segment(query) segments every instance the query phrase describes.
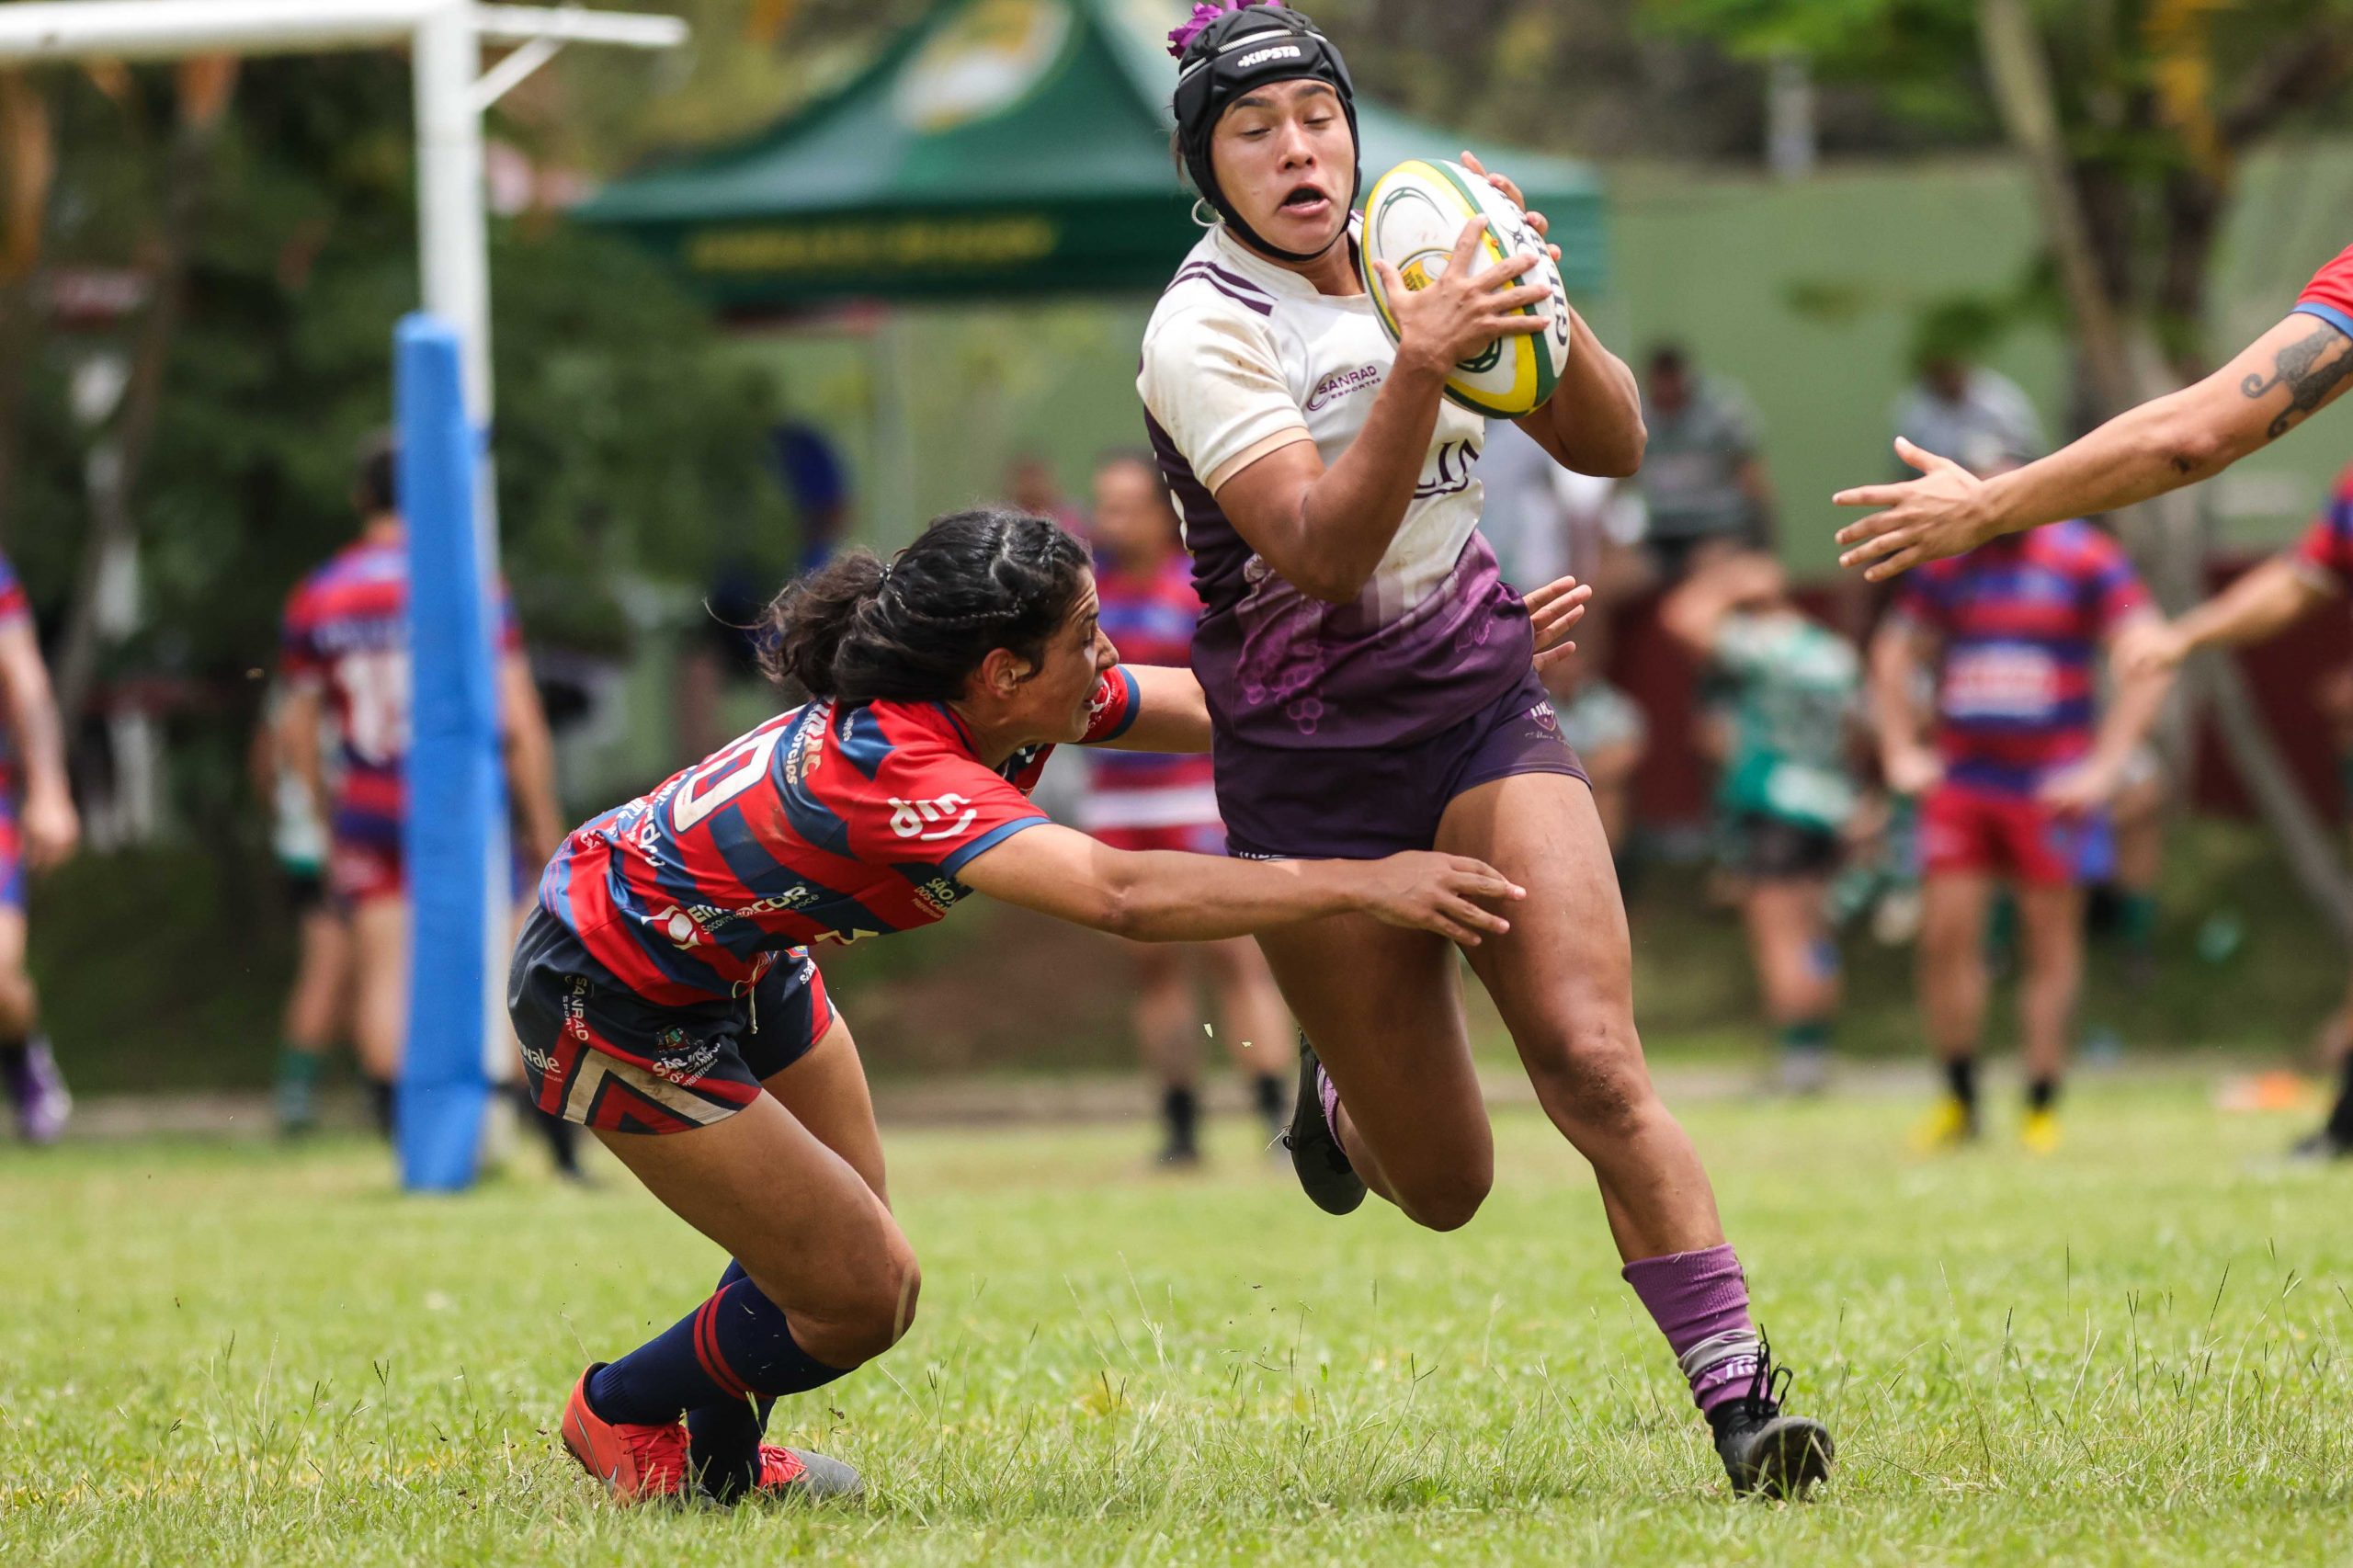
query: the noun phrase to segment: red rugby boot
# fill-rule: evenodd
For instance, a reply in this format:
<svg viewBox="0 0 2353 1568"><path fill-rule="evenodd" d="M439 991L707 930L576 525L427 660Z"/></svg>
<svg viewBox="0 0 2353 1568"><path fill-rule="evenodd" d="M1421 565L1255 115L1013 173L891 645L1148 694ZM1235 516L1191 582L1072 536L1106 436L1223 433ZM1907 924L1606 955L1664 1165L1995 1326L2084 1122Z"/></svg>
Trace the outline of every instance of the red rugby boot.
<svg viewBox="0 0 2353 1568"><path fill-rule="evenodd" d="M803 1450L766 1443L760 1446L760 1473L754 1489L756 1495L767 1497L801 1497L813 1500L860 1497L863 1494L862 1479L855 1469L845 1462Z"/></svg>
<svg viewBox="0 0 2353 1568"><path fill-rule="evenodd" d="M575 1384L563 1413L561 1430L564 1446L586 1471L608 1486L615 1500L625 1505L681 1498L687 1492L688 1435L682 1420L664 1425L610 1423L597 1415L586 1398L589 1381L605 1364L589 1366Z"/></svg>

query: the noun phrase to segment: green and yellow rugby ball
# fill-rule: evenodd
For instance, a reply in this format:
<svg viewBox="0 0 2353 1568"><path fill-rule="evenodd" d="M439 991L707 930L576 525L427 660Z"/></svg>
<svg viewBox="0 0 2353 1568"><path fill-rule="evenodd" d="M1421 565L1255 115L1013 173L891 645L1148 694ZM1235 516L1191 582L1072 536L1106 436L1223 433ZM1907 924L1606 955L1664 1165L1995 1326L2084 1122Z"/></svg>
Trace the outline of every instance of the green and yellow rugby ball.
<svg viewBox="0 0 2353 1568"><path fill-rule="evenodd" d="M1390 299L1373 266L1375 259L1390 262L1409 291L1427 287L1446 270L1463 224L1475 215L1488 218L1476 265L1483 269L1518 254L1534 254L1539 263L1518 280L1545 285L1549 298L1518 312L1546 318L1542 334L1500 337L1456 365L1445 384L1445 395L1458 404L1490 417L1514 418L1529 414L1549 398L1567 363L1571 342L1569 304L1559 269L1521 209L1485 179L1451 162L1412 160L1397 165L1374 183L1366 199L1358 258L1362 282L1392 344L1402 335Z"/></svg>

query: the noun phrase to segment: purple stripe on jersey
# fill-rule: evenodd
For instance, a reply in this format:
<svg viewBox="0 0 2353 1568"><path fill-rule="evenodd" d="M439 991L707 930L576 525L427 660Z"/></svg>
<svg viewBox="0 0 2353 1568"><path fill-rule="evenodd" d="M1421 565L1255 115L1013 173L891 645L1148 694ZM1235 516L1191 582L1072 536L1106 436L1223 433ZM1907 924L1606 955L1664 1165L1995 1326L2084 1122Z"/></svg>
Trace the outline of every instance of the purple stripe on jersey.
<svg viewBox="0 0 2353 1568"><path fill-rule="evenodd" d="M1273 307L1271 301L1262 297L1245 292L1222 281L1210 270L1200 266L1179 271L1170 287L1186 280L1198 280L1262 315L1271 317Z"/></svg>
<svg viewBox="0 0 2353 1568"><path fill-rule="evenodd" d="M1205 271L1227 281L1238 289L1271 302L1275 297L1265 287L1242 275L1206 260L1192 263L1180 269L1177 277L1181 278L1189 272Z"/></svg>

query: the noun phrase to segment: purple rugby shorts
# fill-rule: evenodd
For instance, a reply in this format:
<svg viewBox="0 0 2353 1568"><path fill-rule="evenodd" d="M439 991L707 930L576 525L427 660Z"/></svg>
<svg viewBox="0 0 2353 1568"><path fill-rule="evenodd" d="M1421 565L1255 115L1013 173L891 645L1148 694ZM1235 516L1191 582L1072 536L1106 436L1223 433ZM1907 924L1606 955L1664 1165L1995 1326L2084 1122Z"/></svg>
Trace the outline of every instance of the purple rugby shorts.
<svg viewBox="0 0 2353 1568"><path fill-rule="evenodd" d="M1521 773L1554 773L1586 779L1582 765L1562 734L1550 696L1531 668L1512 689L1469 718L1418 741L1375 748L1267 747L1219 734L1214 753L1218 801L1233 854L1254 858L1376 858L1401 851L1430 849L1444 811L1453 799L1483 784Z"/></svg>

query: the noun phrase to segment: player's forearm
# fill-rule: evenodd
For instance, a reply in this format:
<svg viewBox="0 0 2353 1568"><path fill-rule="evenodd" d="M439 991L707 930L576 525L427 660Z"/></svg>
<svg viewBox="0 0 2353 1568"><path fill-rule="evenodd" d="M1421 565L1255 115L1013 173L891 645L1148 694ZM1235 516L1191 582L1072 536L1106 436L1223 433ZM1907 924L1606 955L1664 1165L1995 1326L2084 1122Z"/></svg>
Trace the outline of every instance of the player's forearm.
<svg viewBox="0 0 2353 1568"><path fill-rule="evenodd" d="M1273 562L1279 573L1302 590L1329 603L1352 603L1365 588L1393 539L1417 488L1437 422L1445 371L1401 351L1381 385L1363 429L1334 465L1308 485L1302 498L1289 560Z"/></svg>
<svg viewBox="0 0 2353 1568"><path fill-rule="evenodd" d="M1697 654L1705 657L1712 648L1716 635L1731 605L1731 595L1725 583L1704 574L1691 578L1669 595L1659 609L1659 619L1665 631Z"/></svg>
<svg viewBox="0 0 2353 1568"><path fill-rule="evenodd" d="M2133 408L2052 455L1988 481L1980 494L1994 532L2015 532L2067 518L2119 510L2218 473L2259 443L2235 440L2228 429L2211 426L2200 415L2216 412L2203 383Z"/></svg>
<svg viewBox="0 0 2353 1568"><path fill-rule="evenodd" d="M1582 318L1571 309L1572 344L1565 369L1553 393L1537 411L1519 423L1559 460L1575 472L1597 477L1624 478L1638 472L1646 448L1646 430L1642 417L1639 387L1630 367L1600 343Z"/></svg>
<svg viewBox="0 0 2353 1568"><path fill-rule="evenodd" d="M1125 852L1107 881L1108 902L1102 928L1141 941L1199 941L1244 936L1272 926L1362 908L1360 868L1349 861L1259 861L1163 851Z"/></svg>
<svg viewBox="0 0 2353 1568"><path fill-rule="evenodd" d="M552 745L545 729L520 725L510 730L506 750L512 801L529 851L534 855L551 854L564 834L555 797Z"/></svg>
<svg viewBox="0 0 2353 1568"><path fill-rule="evenodd" d="M2239 578L2222 593L2182 615L2176 627L2190 651L2263 642L2282 631L2332 597L2313 583L2291 559L2280 555L2267 561Z"/></svg>
<svg viewBox="0 0 2353 1568"><path fill-rule="evenodd" d="M2096 735L2092 759L2095 765L2112 775L2120 772L2134 749L2147 737L2160 711L2172 679L2168 673L2140 671L2121 678L2114 691Z"/></svg>
<svg viewBox="0 0 2353 1568"><path fill-rule="evenodd" d="M314 810L324 814L327 804L321 755L321 732L316 697L295 696L288 700L278 722L277 740L279 756L303 789Z"/></svg>
<svg viewBox="0 0 2353 1568"><path fill-rule="evenodd" d="M1920 716L1915 699L1920 666L1901 630L1883 630L1870 646L1869 660L1869 693L1882 770L1893 772L1899 759L1922 746Z"/></svg>
<svg viewBox="0 0 2353 1568"><path fill-rule="evenodd" d="M27 794L71 798L62 720L45 674L36 662L30 673L19 671L9 682L9 707L11 722L24 766Z"/></svg>
<svg viewBox="0 0 2353 1568"><path fill-rule="evenodd" d="M1139 706L1134 720L1125 733L1114 740L1099 744L1108 749L1169 754L1199 755L1211 751L1213 732L1205 695L1191 670L1174 666L1126 665L1126 669L1137 684Z"/></svg>

